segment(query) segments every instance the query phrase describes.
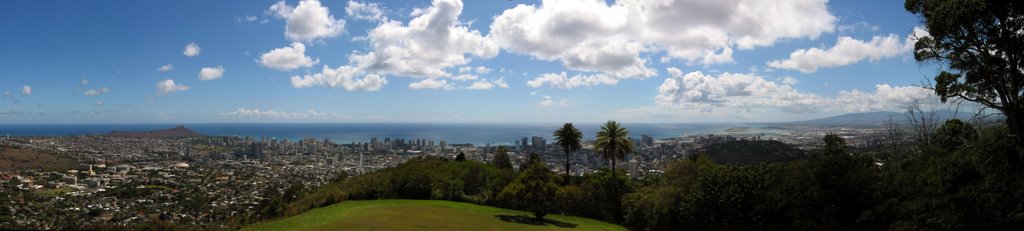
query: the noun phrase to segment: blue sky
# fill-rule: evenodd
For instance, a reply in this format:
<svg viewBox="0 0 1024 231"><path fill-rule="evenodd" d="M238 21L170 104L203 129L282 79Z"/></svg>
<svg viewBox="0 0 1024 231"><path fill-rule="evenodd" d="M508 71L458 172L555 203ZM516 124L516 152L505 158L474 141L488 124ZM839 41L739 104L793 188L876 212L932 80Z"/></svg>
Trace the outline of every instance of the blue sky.
<svg viewBox="0 0 1024 231"><path fill-rule="evenodd" d="M612 119L631 122L737 122L790 121L855 112L901 109L914 100L936 107L943 107L929 91L915 87L933 76L938 67L915 62L911 56L914 35L925 36L917 18L903 10L901 1L756 0L635 2L593 1L386 1L282 1L15 1L0 9L0 92L0 123L160 123L243 122L597 122ZM185 51L194 42L199 52Z"/></svg>

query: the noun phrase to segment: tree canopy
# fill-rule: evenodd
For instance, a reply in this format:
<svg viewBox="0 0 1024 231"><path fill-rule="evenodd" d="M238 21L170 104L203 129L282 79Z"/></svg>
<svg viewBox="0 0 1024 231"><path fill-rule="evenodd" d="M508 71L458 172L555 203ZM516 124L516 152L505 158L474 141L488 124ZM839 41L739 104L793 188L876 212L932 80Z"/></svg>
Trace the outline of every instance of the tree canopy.
<svg viewBox="0 0 1024 231"><path fill-rule="evenodd" d="M1015 0L906 0L905 9L921 17L928 35L920 36L915 44L914 57L921 62L939 62L946 68L935 76L935 92L945 103L951 99L973 102L998 110L1006 116L1007 122L1019 143L1024 143L1024 101L1024 14L1024 2Z"/></svg>
<svg viewBox="0 0 1024 231"><path fill-rule="evenodd" d="M565 176L568 177L570 173L571 164L570 163L570 158L571 154L582 149L582 139L583 135L582 132L571 123L565 123L562 127L553 132L553 136L555 137L555 144L561 148L565 154Z"/></svg>

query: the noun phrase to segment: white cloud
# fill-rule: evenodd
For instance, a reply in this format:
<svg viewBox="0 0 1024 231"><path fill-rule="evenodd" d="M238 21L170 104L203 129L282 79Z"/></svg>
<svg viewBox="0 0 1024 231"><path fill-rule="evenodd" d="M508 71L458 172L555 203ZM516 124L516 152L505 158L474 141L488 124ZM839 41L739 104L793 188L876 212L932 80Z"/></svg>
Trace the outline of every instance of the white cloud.
<svg viewBox="0 0 1024 231"><path fill-rule="evenodd" d="M219 67L202 67L198 75L200 80L205 81L214 80L218 79L222 77L225 71L225 69L221 66L217 66Z"/></svg>
<svg viewBox="0 0 1024 231"><path fill-rule="evenodd" d="M453 90L454 86L443 79L428 78L420 81L410 83L409 86L410 89L430 89L449 90Z"/></svg>
<svg viewBox="0 0 1024 231"><path fill-rule="evenodd" d="M336 19L330 13L329 9L321 4L318 0L302 0L295 6L289 6L284 1L280 1L270 7L268 12L286 21L285 34L288 39L298 42L309 42L324 38L331 38L343 33L345 26L345 21L342 19Z"/></svg>
<svg viewBox="0 0 1024 231"><path fill-rule="evenodd" d="M883 84L877 85L874 94L857 90L840 92L836 98L823 97L812 93L801 92L792 87L793 82L783 79L779 82L773 82L753 74L744 74L724 73L717 76L706 75L699 71L684 74L676 68L668 68L672 76L666 79L658 89L659 93L654 99L657 106L674 110L695 110L705 112L710 112L720 108L744 110L757 109L777 109L787 113L806 113L828 111L858 112L888 110L901 110L915 100L928 104L938 104L939 100L929 90L916 86L894 87Z"/></svg>
<svg viewBox="0 0 1024 231"><path fill-rule="evenodd" d="M27 96L31 94L32 93L32 89L31 86L27 85L23 85L21 93L23 94L21 95Z"/></svg>
<svg viewBox="0 0 1024 231"><path fill-rule="evenodd" d="M263 110L255 108L251 109L245 108L239 108L235 111L220 114L226 117L251 118L274 119L349 119L354 118L350 115L331 112L320 112L312 109L304 112L289 112L273 110Z"/></svg>
<svg viewBox="0 0 1024 231"><path fill-rule="evenodd" d="M349 58L352 63L360 68L371 72L404 76L425 77L436 77L451 76L443 69L464 65L470 61L465 54L469 54L483 58L490 58L496 56L499 51L498 47L493 41L481 35L479 31L471 30L464 24L457 20L463 8L462 2L457 0L435 0L431 7L422 10L422 14L412 19L406 24L395 21L384 22L369 32L367 38L373 51L363 54L354 54Z"/></svg>
<svg viewBox="0 0 1024 231"><path fill-rule="evenodd" d="M294 88L303 88L317 86L337 87L349 91L361 90L366 91L376 91L387 84L387 80L382 76L375 74L368 74L357 68L349 66L342 66L332 70L325 64L323 70L319 73L308 75L291 77L291 82Z"/></svg>
<svg viewBox="0 0 1024 231"><path fill-rule="evenodd" d="M876 84L874 93L864 92L858 90L846 91L841 91L835 99L835 106L841 110L851 112L862 112L888 110L902 110L916 101L923 104L927 107L935 107L941 104L939 99L932 90L927 89L915 86L910 86L894 87L887 84Z"/></svg>
<svg viewBox="0 0 1024 231"><path fill-rule="evenodd" d="M315 60L305 55L305 45L298 42L293 42L290 47L285 47L273 49L269 52L262 54L259 61L264 66L274 69L285 71L306 67L310 67L315 64L319 63L319 59Z"/></svg>
<svg viewBox="0 0 1024 231"><path fill-rule="evenodd" d="M90 82L86 79L81 79L81 83L82 85L86 85Z"/></svg>
<svg viewBox="0 0 1024 231"><path fill-rule="evenodd" d="M94 105L97 106L102 106L104 102L100 100L98 100L94 102Z"/></svg>
<svg viewBox="0 0 1024 231"><path fill-rule="evenodd" d="M491 81L485 80L487 79L477 81L470 85L467 89L474 90L487 90L491 89L495 87L504 88L509 88L508 84L504 81L504 78L498 78L498 79Z"/></svg>
<svg viewBox="0 0 1024 231"><path fill-rule="evenodd" d="M158 71L161 72L166 72L173 71L173 66L171 64L167 64L158 68Z"/></svg>
<svg viewBox="0 0 1024 231"><path fill-rule="evenodd" d="M477 74L487 74L491 72L491 69L488 68L483 66L477 66L475 70Z"/></svg>
<svg viewBox="0 0 1024 231"><path fill-rule="evenodd" d="M794 85L800 82L799 81L799 80L795 78L790 76L786 76L786 77L781 78L781 83L783 83L785 85Z"/></svg>
<svg viewBox="0 0 1024 231"><path fill-rule="evenodd" d="M187 44L182 54L188 57L194 57L199 55L201 51L201 48L194 42Z"/></svg>
<svg viewBox="0 0 1024 231"><path fill-rule="evenodd" d="M158 90L158 95L165 95L179 91L184 91L190 89L190 87L184 85L178 84L175 83L173 79L165 79L167 80L159 81L156 85L156 86Z"/></svg>
<svg viewBox="0 0 1024 231"><path fill-rule="evenodd" d="M565 100L564 99L557 101L555 101L552 97L547 95L543 95L543 100L538 103L539 106L547 107L550 106L566 106L567 104Z"/></svg>
<svg viewBox="0 0 1024 231"><path fill-rule="evenodd" d="M691 64L700 63L706 65L732 62L732 49L752 49L759 46L769 46L779 39L796 38L807 38L816 39L820 34L833 31L836 18L827 11L826 0L794 0L778 1L744 0L698 1L693 0L633 1L618 1L610 5L603 0L546 0L539 6L521 4L498 15L491 26L491 35L502 48L517 53L526 54L542 60L559 60L569 69L580 71L599 72L619 78L628 77L649 77L655 75L655 71L646 66L647 60L641 57L642 52L665 51L667 55L663 61L682 59Z"/></svg>
<svg viewBox="0 0 1024 231"><path fill-rule="evenodd" d="M562 72L558 74L552 73L546 73L534 79L527 82L528 86L536 88L546 85L557 88L566 89L571 89L581 87L590 87L598 85L614 85L618 83L618 81L624 78L620 76L610 76L606 74L600 73L589 75L578 74L568 78L567 72Z"/></svg>
<svg viewBox="0 0 1024 231"><path fill-rule="evenodd" d="M12 93L9 91L5 91L2 98L3 100L15 103L20 103L20 101L15 98L13 93Z"/></svg>
<svg viewBox="0 0 1024 231"><path fill-rule="evenodd" d="M348 90L378 90L387 83L384 76L389 75L412 77L429 77L424 80L410 84L411 88L453 89L452 84L439 78L461 81L477 80L477 76L467 73L456 75L446 72L445 69L462 66L470 62L467 54L482 58L490 58L496 56L499 50L495 43L475 30L470 31L466 24L457 21L463 6L460 0L435 0L430 8L417 9L418 14L406 24L396 21L386 21L371 30L364 40L369 42L371 50L366 53L356 53L349 56L349 64L333 69L325 67L325 72L332 72L328 75L321 74L292 77L292 85L298 88L325 85L333 87L342 87Z"/></svg>
<svg viewBox="0 0 1024 231"><path fill-rule="evenodd" d="M909 35L902 39L893 33L886 36L875 36L869 41L858 40L847 36L840 36L833 47L827 49L815 48L797 50L791 53L788 59L782 60L775 60L767 62L768 67L783 69L797 70L803 73L814 73L820 68L828 68L848 65L865 60L876 61L885 58L903 55L912 52L917 36L926 35L923 29L919 27L914 29L914 34Z"/></svg>
<svg viewBox="0 0 1024 231"><path fill-rule="evenodd" d="M98 88L90 89L84 92L83 94L87 96L98 96L110 92L110 89L106 87L100 87L102 88Z"/></svg>
<svg viewBox="0 0 1024 231"><path fill-rule="evenodd" d="M353 19L370 21L383 22L388 20L384 13L379 3L367 3L355 1L349 1L347 6L345 10L347 15Z"/></svg>

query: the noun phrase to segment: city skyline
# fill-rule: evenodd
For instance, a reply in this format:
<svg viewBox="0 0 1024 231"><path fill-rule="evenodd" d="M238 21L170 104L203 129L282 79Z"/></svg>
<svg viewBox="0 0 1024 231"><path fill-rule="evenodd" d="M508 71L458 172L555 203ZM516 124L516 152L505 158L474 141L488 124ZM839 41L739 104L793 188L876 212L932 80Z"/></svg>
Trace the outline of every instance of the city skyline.
<svg viewBox="0 0 1024 231"><path fill-rule="evenodd" d="M338 1L282 1L210 2L61 2L54 4L15 2L4 8L0 26L11 33L0 41L0 90L0 123L198 123L239 122L598 122L607 120L671 123L796 121L853 112L898 111L915 100L942 109L932 91L916 87L934 76L939 66L914 62L912 54L914 35L926 33L915 16L903 10L901 2L801 0L772 2L735 0L724 4L679 2L669 5L645 2L569 1Z"/></svg>

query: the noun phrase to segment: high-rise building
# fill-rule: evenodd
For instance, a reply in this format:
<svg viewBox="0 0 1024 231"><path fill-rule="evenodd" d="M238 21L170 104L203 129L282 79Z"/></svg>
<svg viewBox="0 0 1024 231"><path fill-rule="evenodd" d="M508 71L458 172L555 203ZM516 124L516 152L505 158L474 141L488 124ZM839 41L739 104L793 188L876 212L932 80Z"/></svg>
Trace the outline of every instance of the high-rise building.
<svg viewBox="0 0 1024 231"><path fill-rule="evenodd" d="M447 144L445 140L441 140L439 141L441 152L443 153L446 149L447 148Z"/></svg>
<svg viewBox="0 0 1024 231"><path fill-rule="evenodd" d="M641 143L646 146L649 147L653 146L654 142L654 140L652 136L646 134L642 134L644 135L641 135Z"/></svg>
<svg viewBox="0 0 1024 231"><path fill-rule="evenodd" d="M377 137L373 137L372 139L371 137L370 148L371 148L375 151L382 149L380 147L379 141Z"/></svg>
<svg viewBox="0 0 1024 231"><path fill-rule="evenodd" d="M319 149L317 144L312 142L308 142L307 145L307 152L312 155L318 155L319 151L318 149Z"/></svg>
<svg viewBox="0 0 1024 231"><path fill-rule="evenodd" d="M527 150L528 145L528 141L527 137L522 137L521 140L519 148L519 150L517 151L524 152Z"/></svg>
<svg viewBox="0 0 1024 231"><path fill-rule="evenodd" d="M533 151L538 152L542 152L546 147L546 142L545 138L538 136L533 136L532 139L532 145Z"/></svg>
<svg viewBox="0 0 1024 231"><path fill-rule="evenodd" d="M252 154L254 158L261 158L263 155L263 147L261 142L252 142L250 146L250 151Z"/></svg>

